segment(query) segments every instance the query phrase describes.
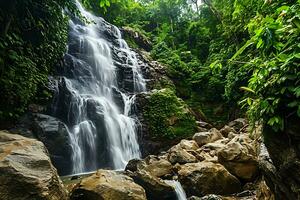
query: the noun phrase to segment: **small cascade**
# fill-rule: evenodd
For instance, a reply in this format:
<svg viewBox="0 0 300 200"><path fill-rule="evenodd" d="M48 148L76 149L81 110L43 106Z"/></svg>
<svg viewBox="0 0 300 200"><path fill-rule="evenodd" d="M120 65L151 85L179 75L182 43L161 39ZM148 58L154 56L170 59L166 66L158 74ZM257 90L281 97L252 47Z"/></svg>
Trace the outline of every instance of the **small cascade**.
<svg viewBox="0 0 300 200"><path fill-rule="evenodd" d="M137 126L138 122L133 109L135 101L135 94L146 91L146 82L142 74L135 52L131 51L126 42L122 39L120 30L99 17L97 17L86 11L78 1L77 6L82 15L91 22L83 23L79 18L71 19L70 24L68 51L65 57L65 66L58 72L59 78L58 85L52 108L53 115L65 123L68 128L70 142L72 149L72 169L70 173L74 174L87 172L102 168L123 169L129 160L135 158L139 158L141 155L137 139ZM126 87L121 84L123 80L119 81L119 79L126 79ZM121 69L125 69L126 73L121 73Z"/></svg>
<svg viewBox="0 0 300 200"><path fill-rule="evenodd" d="M173 180L165 180L165 182L169 185L173 186L175 189L176 194L177 198L177 200L187 200L187 199L184 189L183 189L181 184L180 183L180 182Z"/></svg>

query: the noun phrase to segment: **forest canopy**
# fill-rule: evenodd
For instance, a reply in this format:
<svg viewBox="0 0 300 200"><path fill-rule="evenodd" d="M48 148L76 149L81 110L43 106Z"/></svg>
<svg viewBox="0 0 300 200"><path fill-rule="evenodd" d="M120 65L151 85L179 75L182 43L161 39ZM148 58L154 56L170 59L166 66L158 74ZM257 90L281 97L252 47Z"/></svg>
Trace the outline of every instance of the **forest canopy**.
<svg viewBox="0 0 300 200"><path fill-rule="evenodd" d="M206 0L202 1L186 0L151 0L99 1L85 1L88 8L118 26L129 26L149 38L153 44L153 48L151 52L152 57L167 65L169 73L175 83L177 95L193 105L195 101L199 101L203 105L212 104L213 102L220 103L229 110L227 118L247 112L249 119L253 122L260 121L278 131L284 129L285 122L290 118L300 116L300 73L299 69L300 53L300 0L283 1L237 0L230 1L222 0Z"/></svg>
<svg viewBox="0 0 300 200"><path fill-rule="evenodd" d="M247 113L249 119L253 122L259 121L277 131L284 129L286 121L290 118L300 118L300 73L299 69L300 53L300 0L277 1L269 0L206 0L200 1L188 0L82 0L83 5L95 14L120 27L130 27L147 39L152 42L151 57L166 65L168 73L175 85L174 93L181 98L193 109L200 108L209 120L213 117L215 121L225 121ZM21 1L14 0L5 6L1 6L0 21L4 25L1 31L0 46L0 86L1 96L0 117L4 119L16 117L23 113L30 102L46 98L48 94L41 86L45 85L52 68L62 56L65 50L67 38L67 23L68 17L61 10L68 8L72 13L76 13L74 2L61 0L49 1L42 3L32 0ZM132 47L138 47L133 41L128 41ZM16 8L14 4L23 4Z"/></svg>

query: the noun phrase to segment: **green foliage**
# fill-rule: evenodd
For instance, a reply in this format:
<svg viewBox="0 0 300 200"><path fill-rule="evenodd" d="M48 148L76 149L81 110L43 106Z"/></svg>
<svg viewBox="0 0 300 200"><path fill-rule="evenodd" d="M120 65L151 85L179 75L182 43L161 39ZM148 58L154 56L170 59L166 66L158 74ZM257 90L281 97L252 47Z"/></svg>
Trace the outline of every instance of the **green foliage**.
<svg viewBox="0 0 300 200"><path fill-rule="evenodd" d="M81 0L81 1L86 8L93 12L97 15L105 18L106 20L119 26L123 26L133 22L143 21L144 16L140 14L144 13L144 10L140 3L139 3L134 0Z"/></svg>
<svg viewBox="0 0 300 200"><path fill-rule="evenodd" d="M264 14L259 15L248 24L248 29L251 37L247 43L251 44L249 51L256 51L250 61L254 71L249 81L249 90L253 91L243 102L249 106L248 115L253 122L258 121L262 121L266 126L270 126L276 131L283 131L285 127L286 122L291 116L296 115L300 116L300 103L299 98L300 86L300 73L299 69L300 57L300 28L299 24L300 20L300 2L295 3L283 3L279 2L269 5L277 12ZM238 51L235 57L241 56L247 52L245 48L243 51Z"/></svg>
<svg viewBox="0 0 300 200"><path fill-rule="evenodd" d="M167 70L168 76L172 79L176 86L176 91L179 96L185 98L190 96L191 90L189 79L192 75L193 71L192 70L189 66L188 63L182 61L178 51L173 50L167 46L166 42L161 42L154 46L154 47L151 53L152 57L157 60L163 63L168 67Z"/></svg>
<svg viewBox="0 0 300 200"><path fill-rule="evenodd" d="M67 8L71 11L75 11L74 4L70 1L56 0L58 1L20 0L13 0L8 3L4 3L0 8L0 21L3 26L0 38L0 89L1 93L0 106L0 119L5 119L17 117L24 112L28 103L33 100L39 87L40 89L48 82L47 77L50 73L51 69L62 56L66 47L68 22L66 17L62 12L62 8Z"/></svg>
<svg viewBox="0 0 300 200"><path fill-rule="evenodd" d="M173 91L169 89L164 89L162 90L158 90L153 92L150 97L147 103L146 107L144 111L144 117L150 127L150 131L154 138L165 138L172 139L178 137L188 136L193 134L195 130L196 126L195 120L193 116L189 111L185 103L177 97Z"/></svg>
<svg viewBox="0 0 300 200"><path fill-rule="evenodd" d="M119 26L130 26L141 33L154 44L150 55L167 66L167 75L174 81L175 86L164 80L157 82L156 88L166 87L170 89L157 92L152 95L148 112L148 119L153 122L152 131L156 135L164 134L170 138L184 133L179 126L169 126L166 120L172 117L182 117L183 121L181 127L189 127L187 123L193 124L192 120L186 115L175 115L183 112L184 103L177 99L176 95L183 99L197 112L203 117L218 116L217 121L225 121L237 117L234 113L243 113L246 109L250 120L254 122L260 121L266 126L272 127L276 131L283 130L290 116L300 115L300 86L299 82L300 38L300 4L299 0L260 1L256 0L209 0L198 6L198 10L193 9L189 0L82 0L83 4L94 13ZM62 7L67 7L72 13L76 13L74 5L66 0L45 1L37 0L13 0L0 9L0 19L2 26L0 41L0 87L1 91L0 114L1 118L19 114L25 109L26 105L34 96L40 85L44 85L51 68L64 51L66 38L66 18L61 12ZM139 47L134 41L126 38L132 47ZM190 132L192 128L182 128ZM160 119L162 123L158 123L155 119ZM180 112L174 107L180 107ZM13 5L17 2L18 6Z"/></svg>

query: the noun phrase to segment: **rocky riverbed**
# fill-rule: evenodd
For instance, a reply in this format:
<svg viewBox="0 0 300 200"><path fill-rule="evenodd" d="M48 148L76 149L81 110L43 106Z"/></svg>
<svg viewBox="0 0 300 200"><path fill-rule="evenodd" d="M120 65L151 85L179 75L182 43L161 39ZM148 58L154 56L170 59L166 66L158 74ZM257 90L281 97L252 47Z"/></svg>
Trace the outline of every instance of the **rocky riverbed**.
<svg viewBox="0 0 300 200"><path fill-rule="evenodd" d="M42 142L6 132L0 132L0 199L77 199L102 199L107 200L111 199L154 200L162 199L171 200L177 198L174 187L166 183L165 180L176 180L180 182L189 200L223 199L232 200L260 199L262 200L275 199L265 182L259 166L267 157L267 153L262 144L258 131L250 132L246 119L237 119L219 130L210 126L204 122L198 122L200 132L196 133L192 138L184 139L165 152L161 152L157 155L150 155L141 160L135 159L129 162L124 171L116 171L101 169L94 173L84 176L63 177L64 185L50 161L48 152Z"/></svg>

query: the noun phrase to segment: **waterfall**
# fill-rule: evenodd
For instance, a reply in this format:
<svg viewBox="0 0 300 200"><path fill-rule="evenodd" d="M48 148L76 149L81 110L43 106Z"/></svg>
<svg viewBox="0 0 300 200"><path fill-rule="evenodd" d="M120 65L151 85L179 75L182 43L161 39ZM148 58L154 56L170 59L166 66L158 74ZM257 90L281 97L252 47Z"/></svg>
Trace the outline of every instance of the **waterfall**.
<svg viewBox="0 0 300 200"><path fill-rule="evenodd" d="M77 1L77 6L82 16L87 19L90 23L84 23L76 17L70 21L68 51L65 57L66 63L59 73L60 76L58 90L55 96L52 110L54 115L60 119L67 125L70 142L72 149L72 174L87 172L95 170L102 167L108 167L114 169L123 169L130 159L141 157L136 135L138 122L134 114L133 106L135 101L135 94L146 91L146 82L141 72L135 52L131 51L126 42L122 39L120 31L117 27L109 24L101 18L95 16L88 12ZM118 81L118 73L121 73L125 83Z"/></svg>
<svg viewBox="0 0 300 200"><path fill-rule="evenodd" d="M187 200L187 199L184 189L183 189L181 184L180 183L180 182L173 180L165 180L166 183L174 187L175 189L176 194L177 198L177 200Z"/></svg>

